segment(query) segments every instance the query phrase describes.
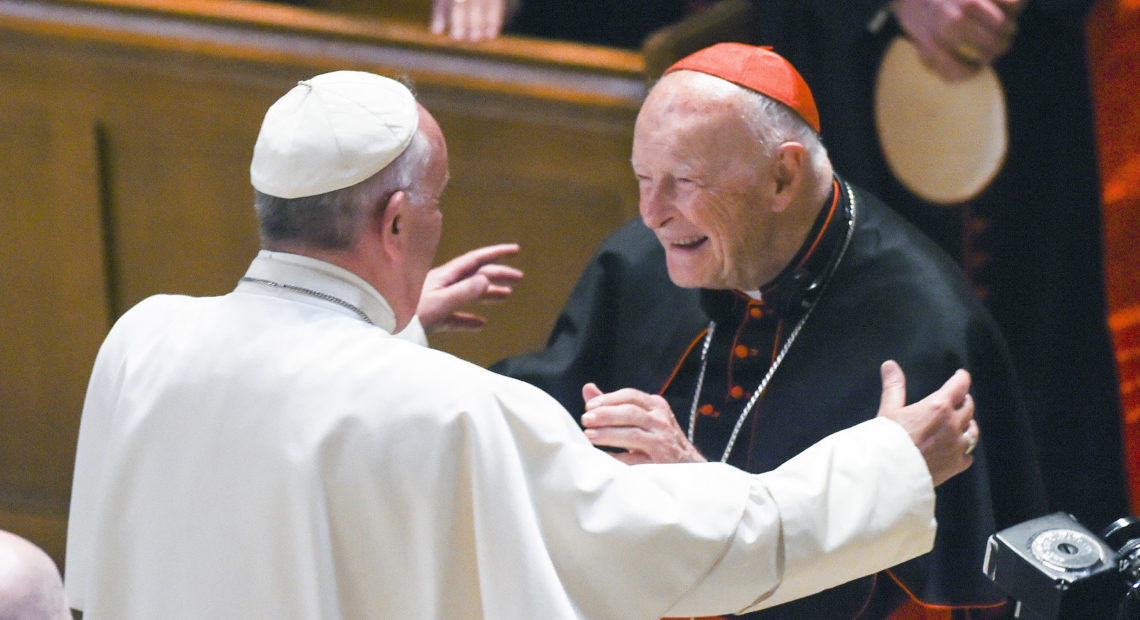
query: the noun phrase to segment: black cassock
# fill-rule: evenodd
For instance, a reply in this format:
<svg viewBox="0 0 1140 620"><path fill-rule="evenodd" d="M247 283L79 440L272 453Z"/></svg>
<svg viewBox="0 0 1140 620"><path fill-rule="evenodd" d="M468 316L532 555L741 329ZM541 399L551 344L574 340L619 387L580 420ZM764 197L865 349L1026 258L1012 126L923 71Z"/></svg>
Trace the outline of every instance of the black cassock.
<svg viewBox="0 0 1140 620"><path fill-rule="evenodd" d="M1084 27L1093 0L1031 0L1022 4L1011 49L992 66L1004 87L1010 140L1006 160L991 185L975 198L952 209L928 204L902 186L888 168L877 137L873 112L873 91L880 59L900 29L891 19L872 32L873 16L890 5L883 0L756 0L755 44L771 45L800 71L815 96L822 124L822 135L836 170L880 198L970 267L971 282L986 295L984 302L1004 334L1021 384L1043 471L1050 511L1069 511L1096 532L1129 510L1123 454L1122 416L1114 354L1107 323L1099 182Z"/></svg>
<svg viewBox="0 0 1140 620"><path fill-rule="evenodd" d="M530 382L553 394L575 415L582 413L581 385L594 380L605 392L627 386L665 395L683 428L688 429L691 410L696 410L695 444L709 460L720 460L742 409L805 312L811 311L766 388L742 424L727 462L750 472L768 471L823 437L877 415L881 389L879 366L886 359L897 359L906 374L909 403L937 389L960 366L971 371L981 438L972 468L937 489L938 534L933 552L889 571L808 598L751 615L756 618L884 618L904 595L899 583L925 604L985 607L1005 600L981 572L986 538L996 530L1045 513L1043 488L1018 386L1003 338L956 265L936 246L870 194L854 189L839 191L833 218L825 204L809 241L783 274L762 290L762 303L738 292L680 289L669 281L660 244L639 221L630 222L608 238L577 283L544 351L500 361L492 369ZM702 388L694 403L704 333L711 319L716 322ZM848 241L848 215L854 211L855 224Z"/></svg>

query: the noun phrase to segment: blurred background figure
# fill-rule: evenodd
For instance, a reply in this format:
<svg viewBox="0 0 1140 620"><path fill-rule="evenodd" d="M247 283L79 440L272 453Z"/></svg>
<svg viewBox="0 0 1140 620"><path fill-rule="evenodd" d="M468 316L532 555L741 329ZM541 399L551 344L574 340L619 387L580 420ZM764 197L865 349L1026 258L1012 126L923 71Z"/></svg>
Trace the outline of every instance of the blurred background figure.
<svg viewBox="0 0 1140 620"><path fill-rule="evenodd" d="M71 616L64 594L60 573L54 563L44 551L30 541L9 532L0 530L0 620L69 620Z"/></svg>

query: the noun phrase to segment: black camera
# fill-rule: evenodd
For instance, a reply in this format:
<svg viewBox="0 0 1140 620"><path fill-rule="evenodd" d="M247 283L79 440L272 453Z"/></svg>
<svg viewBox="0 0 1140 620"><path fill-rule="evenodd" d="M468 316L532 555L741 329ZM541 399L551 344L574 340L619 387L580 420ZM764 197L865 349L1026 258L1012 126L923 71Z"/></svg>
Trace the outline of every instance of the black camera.
<svg viewBox="0 0 1140 620"><path fill-rule="evenodd" d="M1016 601L1015 617L1030 620L1074 619L1079 620L1140 620L1140 519L1134 516L1119 519L1107 528L1101 537L1095 535L1066 513L1055 513L1015 525L989 537L983 571L1002 590Z"/></svg>

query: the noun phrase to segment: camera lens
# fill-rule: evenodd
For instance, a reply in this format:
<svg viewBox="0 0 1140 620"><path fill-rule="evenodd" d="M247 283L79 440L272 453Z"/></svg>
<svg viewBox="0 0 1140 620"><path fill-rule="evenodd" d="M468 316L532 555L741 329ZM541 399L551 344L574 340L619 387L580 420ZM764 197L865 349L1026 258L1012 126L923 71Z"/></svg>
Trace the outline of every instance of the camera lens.
<svg viewBox="0 0 1140 620"><path fill-rule="evenodd" d="M1133 516L1127 516L1119 519L1107 527L1102 536L1106 543L1118 551L1121 564L1120 568L1127 581L1135 587L1140 583L1140 518Z"/></svg>

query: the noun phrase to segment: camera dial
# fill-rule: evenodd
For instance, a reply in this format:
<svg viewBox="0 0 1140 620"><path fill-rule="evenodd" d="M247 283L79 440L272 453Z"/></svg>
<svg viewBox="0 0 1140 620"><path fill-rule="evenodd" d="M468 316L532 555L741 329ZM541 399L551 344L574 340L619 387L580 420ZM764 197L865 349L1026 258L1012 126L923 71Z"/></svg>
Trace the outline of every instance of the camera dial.
<svg viewBox="0 0 1140 620"><path fill-rule="evenodd" d="M1096 540L1090 536L1074 529L1058 529L1044 530L1033 537L1030 547L1032 554L1040 561L1055 568L1063 570L1077 570L1091 568L1105 559Z"/></svg>

